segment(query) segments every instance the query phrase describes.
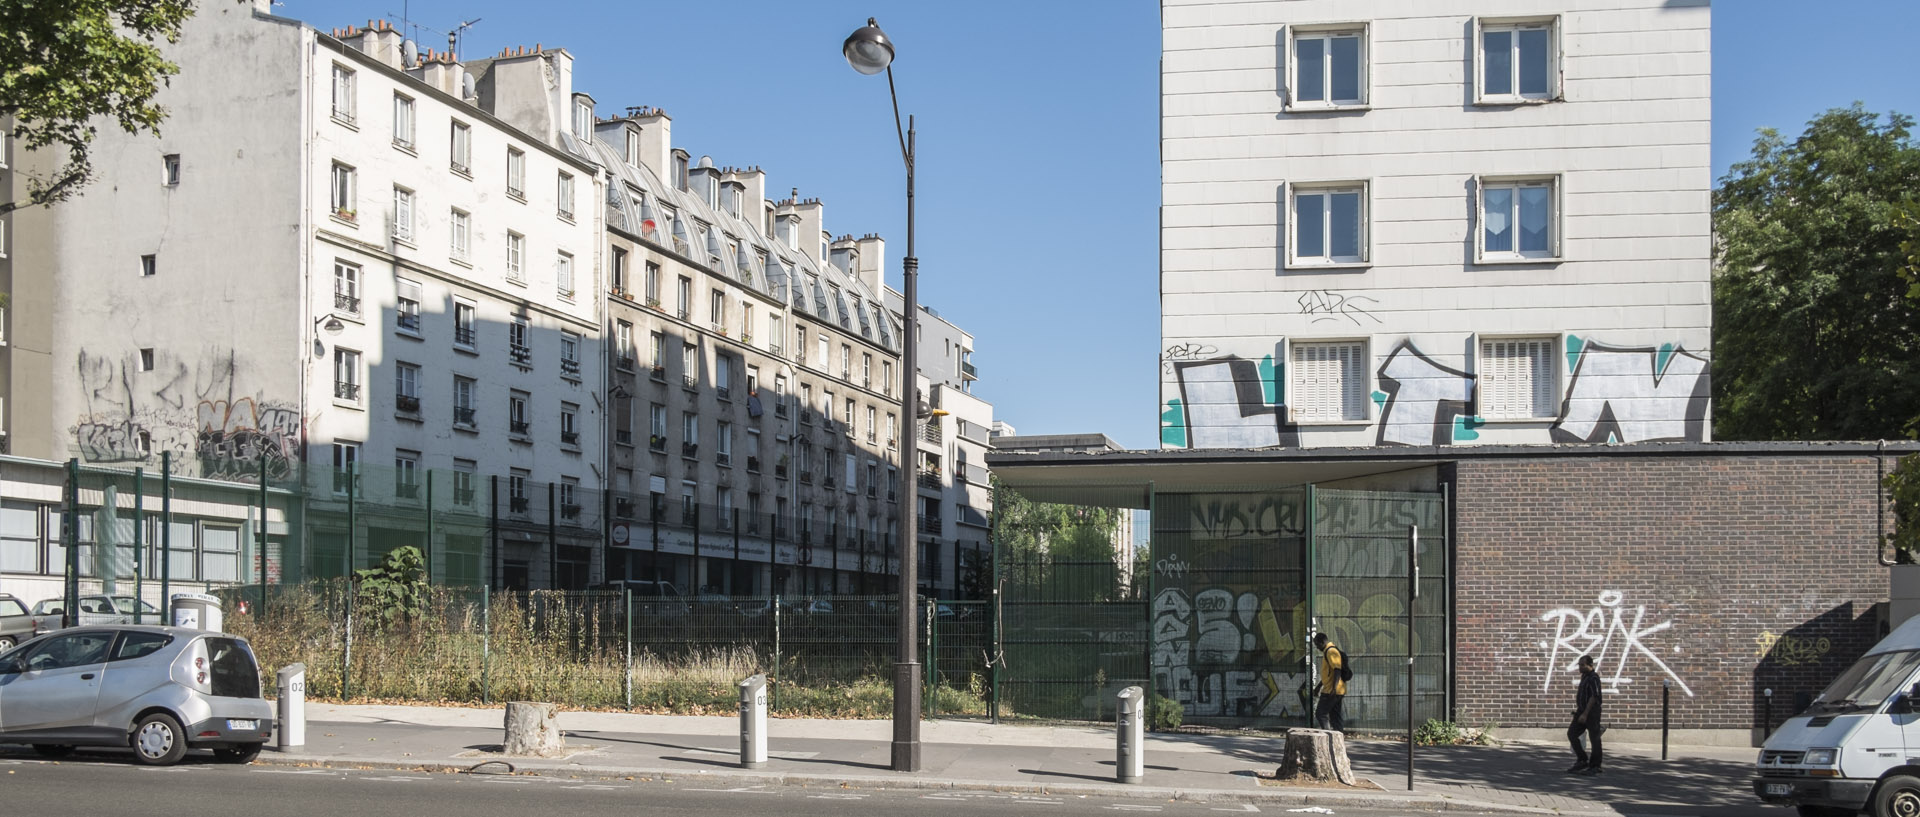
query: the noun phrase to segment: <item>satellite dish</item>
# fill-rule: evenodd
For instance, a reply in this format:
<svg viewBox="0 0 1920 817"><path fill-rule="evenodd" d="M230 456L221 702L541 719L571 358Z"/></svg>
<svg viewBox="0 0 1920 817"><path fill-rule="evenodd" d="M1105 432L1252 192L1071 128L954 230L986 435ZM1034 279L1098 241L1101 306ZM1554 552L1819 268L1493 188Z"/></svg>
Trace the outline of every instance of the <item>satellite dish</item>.
<svg viewBox="0 0 1920 817"><path fill-rule="evenodd" d="M417 44L411 38L403 41L402 48L403 66L407 68L417 67L419 55Z"/></svg>
<svg viewBox="0 0 1920 817"><path fill-rule="evenodd" d="M462 80L462 95L464 99L475 99L477 95L475 80L472 74L468 73L463 75Z"/></svg>

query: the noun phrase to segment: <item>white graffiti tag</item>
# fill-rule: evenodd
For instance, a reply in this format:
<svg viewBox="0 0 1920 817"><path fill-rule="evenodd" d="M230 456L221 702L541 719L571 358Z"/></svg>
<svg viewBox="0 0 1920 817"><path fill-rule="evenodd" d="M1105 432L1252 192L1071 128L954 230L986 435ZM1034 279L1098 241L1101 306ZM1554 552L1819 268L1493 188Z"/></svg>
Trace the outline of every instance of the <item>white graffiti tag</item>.
<svg viewBox="0 0 1920 817"><path fill-rule="evenodd" d="M1693 694L1685 683L1645 642L1648 637L1671 628L1671 619L1643 626L1646 614L1645 604L1632 607L1630 621L1620 591L1603 591L1598 598L1598 605L1585 611L1568 607L1551 610L1541 617L1541 621L1553 623L1555 630L1553 640L1540 642L1539 647L1550 652L1542 689L1549 692L1556 676L1563 678L1574 669L1580 655L1592 655L1608 692L1618 692L1620 685L1633 682L1626 674L1627 661L1637 652L1667 676L1690 698Z"/></svg>

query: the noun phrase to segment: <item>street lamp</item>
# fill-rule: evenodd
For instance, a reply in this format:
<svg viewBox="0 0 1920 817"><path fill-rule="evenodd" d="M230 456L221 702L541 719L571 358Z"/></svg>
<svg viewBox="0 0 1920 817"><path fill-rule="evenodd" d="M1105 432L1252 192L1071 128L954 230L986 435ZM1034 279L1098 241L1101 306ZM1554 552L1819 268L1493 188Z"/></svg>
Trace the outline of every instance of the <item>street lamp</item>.
<svg viewBox="0 0 1920 817"><path fill-rule="evenodd" d="M917 596L917 541L915 500L917 496L917 445L911 432L902 439L903 471L908 474L907 496L901 505L897 535L900 543L898 642L893 691L892 770L912 773L920 769L921 748L919 723L921 692L920 666L916 656ZM886 72L906 174L907 229L905 255L902 261L904 284L904 311L902 417L908 432L915 431L919 418L917 392L917 260L914 249L914 134L912 117L908 117L906 130L901 132L898 102L890 67L895 51L892 43L872 17L865 26L856 30L843 43L843 54L852 68L865 76Z"/></svg>

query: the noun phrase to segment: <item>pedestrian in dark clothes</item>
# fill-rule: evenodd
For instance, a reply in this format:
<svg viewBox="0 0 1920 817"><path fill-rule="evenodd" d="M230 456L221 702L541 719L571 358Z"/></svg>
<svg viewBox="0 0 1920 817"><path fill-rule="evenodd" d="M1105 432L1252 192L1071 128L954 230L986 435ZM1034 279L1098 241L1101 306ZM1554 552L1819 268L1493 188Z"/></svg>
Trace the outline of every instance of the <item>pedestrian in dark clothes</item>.
<svg viewBox="0 0 1920 817"><path fill-rule="evenodd" d="M1581 676L1576 697L1576 705L1567 734L1577 762L1566 771L1573 774L1594 775L1602 772L1602 698L1598 673L1592 655L1582 655L1578 661ZM1591 741L1591 757L1582 743L1583 734Z"/></svg>
<svg viewBox="0 0 1920 817"><path fill-rule="evenodd" d="M1312 642L1321 653L1319 698L1315 713L1315 721L1318 728L1344 732L1343 701L1348 686L1340 671L1345 667L1345 659L1338 647L1331 642L1323 631L1315 635Z"/></svg>

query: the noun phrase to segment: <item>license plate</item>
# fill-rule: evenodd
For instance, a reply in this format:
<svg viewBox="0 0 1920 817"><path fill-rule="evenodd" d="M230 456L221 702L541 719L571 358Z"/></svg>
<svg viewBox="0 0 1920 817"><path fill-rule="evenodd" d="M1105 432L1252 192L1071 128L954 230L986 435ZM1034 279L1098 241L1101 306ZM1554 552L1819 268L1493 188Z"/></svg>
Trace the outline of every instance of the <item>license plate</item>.
<svg viewBox="0 0 1920 817"><path fill-rule="evenodd" d="M1792 794L1793 790L1792 784L1784 783L1769 783L1765 785L1765 794L1769 796L1787 796Z"/></svg>
<svg viewBox="0 0 1920 817"><path fill-rule="evenodd" d="M229 719L227 723L229 731L250 731L258 729L258 720L235 720ZM1770 786L1769 793L1773 793Z"/></svg>

